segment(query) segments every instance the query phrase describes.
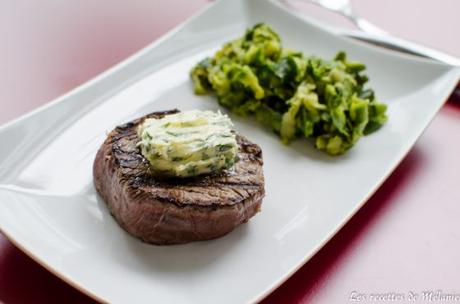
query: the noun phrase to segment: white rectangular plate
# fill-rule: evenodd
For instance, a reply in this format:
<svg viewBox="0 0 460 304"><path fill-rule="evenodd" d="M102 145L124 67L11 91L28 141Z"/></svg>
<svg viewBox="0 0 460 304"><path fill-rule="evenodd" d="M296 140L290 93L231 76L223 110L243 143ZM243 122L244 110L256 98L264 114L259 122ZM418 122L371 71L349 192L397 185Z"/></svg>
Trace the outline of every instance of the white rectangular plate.
<svg viewBox="0 0 460 304"><path fill-rule="evenodd" d="M194 302L199 303L238 303L258 300L282 282L304 263L336 233L376 189L408 152L458 81L458 71L442 65L393 54L337 37L286 11L275 3L260 0L232 1L216 2L187 23L119 65L86 84L36 111L0 128L0 229L17 245L47 268L74 286L100 300L123 303L144 303L153 301L164 303ZM96 151L108 132L116 125L153 111L169 109L218 109L214 98L194 96L188 75L191 67L204 56L212 54L223 42L241 35L247 27L263 21L270 24L280 33L285 45L305 52L331 58L339 49L348 52L349 57L367 63L370 86L376 89L379 99L389 104L389 122L379 131L362 139L356 147L343 156L333 158L314 150L311 142L303 140L289 146L282 145L277 137L259 125L232 115L237 129L262 147L265 161L266 191L262 212L249 222L225 237L216 240L177 246L159 247L145 244L131 237L117 225L96 193L92 183L92 165Z"/></svg>

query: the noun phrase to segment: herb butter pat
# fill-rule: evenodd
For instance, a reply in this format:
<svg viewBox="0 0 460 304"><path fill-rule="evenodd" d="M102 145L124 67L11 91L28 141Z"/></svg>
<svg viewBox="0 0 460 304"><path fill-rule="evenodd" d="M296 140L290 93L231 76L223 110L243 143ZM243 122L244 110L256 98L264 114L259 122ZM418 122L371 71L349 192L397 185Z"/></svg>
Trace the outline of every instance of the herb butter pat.
<svg viewBox="0 0 460 304"><path fill-rule="evenodd" d="M138 127L138 135L140 139L138 145L144 157L150 162L153 171L159 175L181 177L190 177L205 174L216 173L234 165L238 148L235 134L232 130L233 125L228 116L218 112L193 110L165 116L160 119L147 119Z"/></svg>

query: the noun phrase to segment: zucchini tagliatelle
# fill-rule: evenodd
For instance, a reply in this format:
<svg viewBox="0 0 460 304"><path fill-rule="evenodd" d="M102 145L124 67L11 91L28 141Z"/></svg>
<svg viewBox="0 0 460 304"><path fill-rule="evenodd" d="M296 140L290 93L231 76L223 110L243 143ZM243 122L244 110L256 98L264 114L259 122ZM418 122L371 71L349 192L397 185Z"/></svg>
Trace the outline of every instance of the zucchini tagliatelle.
<svg viewBox="0 0 460 304"><path fill-rule="evenodd" d="M339 52L332 61L312 56L307 58L303 53L282 47L279 35L266 24L258 24L246 31L243 37L227 43L211 58L206 58L197 64L191 72L196 94L214 93L220 104L241 115L254 116L259 122L270 127L279 135L285 144L296 138L304 136L314 138L315 147L332 155L342 154L352 147L361 137L375 131L387 121L386 105L377 101L373 90L363 86L369 80L363 73L366 67L363 63L347 60L345 52Z"/></svg>

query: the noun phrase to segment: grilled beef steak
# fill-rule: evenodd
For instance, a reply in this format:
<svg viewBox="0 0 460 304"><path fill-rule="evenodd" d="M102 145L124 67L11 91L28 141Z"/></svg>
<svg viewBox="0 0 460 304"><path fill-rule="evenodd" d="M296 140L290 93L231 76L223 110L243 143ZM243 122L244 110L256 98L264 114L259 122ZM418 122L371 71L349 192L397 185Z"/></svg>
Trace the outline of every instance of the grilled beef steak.
<svg viewBox="0 0 460 304"><path fill-rule="evenodd" d="M122 227L131 234L149 243L159 244L176 244L216 238L225 235L239 225L246 222L259 211L264 193L264 185L262 152L260 147L237 134L238 149L238 159L233 168L216 175L197 176L192 178L160 178L152 174L149 162L144 158L136 145L139 141L136 130L137 126L146 118L159 118L179 111L176 110L161 112L156 112L115 128L110 134L97 153L93 168L94 183L97 190L106 203L111 213Z"/></svg>

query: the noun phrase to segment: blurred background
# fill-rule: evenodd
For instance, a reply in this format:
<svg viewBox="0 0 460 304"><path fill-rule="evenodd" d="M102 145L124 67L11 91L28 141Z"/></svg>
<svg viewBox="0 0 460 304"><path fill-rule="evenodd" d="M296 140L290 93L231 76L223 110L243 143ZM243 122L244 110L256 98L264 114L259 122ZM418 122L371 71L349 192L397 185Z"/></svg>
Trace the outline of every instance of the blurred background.
<svg viewBox="0 0 460 304"><path fill-rule="evenodd" d="M7 122L65 93L111 67L156 39L209 3L207 0L83 0L73 1L51 0L22 0L10 1L2 0L0 4L0 124ZM344 280L350 279L363 283L358 279L371 277L373 265L380 263L380 267L392 267L391 259L382 261L382 254L372 249L383 247L389 241L408 256L419 254L428 245L431 249L419 261L430 267L434 278L448 280L442 267L456 267L460 264L447 265L435 257L442 255L443 250L452 250L454 246L435 233L442 229L426 228L433 231L428 243L420 244L429 237L416 235L414 231L428 226L430 214L421 214L417 208L401 211L402 206L416 206L422 196L426 202L443 196L453 204L457 199L454 183L458 180L458 166L452 166L451 160L459 153L440 135L457 133L460 110L457 96L456 104L447 104L421 138L416 147L368 203L327 246L285 284L267 299L266 303L282 300L289 303L296 303L318 298L323 299L323 303L331 303L331 290L347 292L339 289ZM370 21L393 34L460 57L460 45L458 39L460 0L351 0L356 12ZM30 259L0 234L0 303L92 303L92 301L61 281ZM287 0L295 7L309 16L330 24L348 28L354 27L347 19L301 0ZM387 221L388 217L411 213L410 232L414 237L413 243L406 244L406 239L395 234L390 226L375 224ZM415 259L397 267L395 275L421 267ZM385 278L372 277L375 283L385 282ZM438 181L442 186L433 185L432 180Z"/></svg>

